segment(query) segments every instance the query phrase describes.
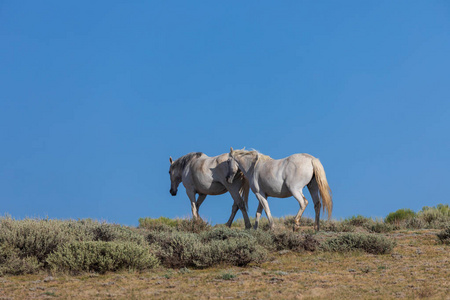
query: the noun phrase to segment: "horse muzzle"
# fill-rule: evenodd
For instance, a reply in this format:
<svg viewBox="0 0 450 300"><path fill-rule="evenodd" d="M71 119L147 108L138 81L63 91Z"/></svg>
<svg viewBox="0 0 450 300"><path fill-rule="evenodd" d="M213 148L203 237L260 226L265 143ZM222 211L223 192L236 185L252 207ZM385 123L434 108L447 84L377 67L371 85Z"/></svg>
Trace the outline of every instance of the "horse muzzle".
<svg viewBox="0 0 450 300"><path fill-rule="evenodd" d="M177 192L178 191L171 190L173 189L170 189L170 193L172 196L176 196Z"/></svg>

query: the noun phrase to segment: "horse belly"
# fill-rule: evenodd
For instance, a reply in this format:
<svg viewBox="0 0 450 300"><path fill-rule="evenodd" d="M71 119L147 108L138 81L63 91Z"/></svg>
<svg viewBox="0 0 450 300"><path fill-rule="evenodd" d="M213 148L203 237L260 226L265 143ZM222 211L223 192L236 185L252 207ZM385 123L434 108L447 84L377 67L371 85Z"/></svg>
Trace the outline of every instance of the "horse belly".
<svg viewBox="0 0 450 300"><path fill-rule="evenodd" d="M279 198L286 198L292 196L292 194L287 187L283 188L283 187L279 189L272 189L268 191L265 191L267 195L267 196Z"/></svg>
<svg viewBox="0 0 450 300"><path fill-rule="evenodd" d="M219 195L223 194L227 192L227 189L221 183L217 182L213 182L208 185L209 184L202 184L198 186L197 187L197 192L209 195Z"/></svg>
<svg viewBox="0 0 450 300"><path fill-rule="evenodd" d="M260 185L266 195L272 197L280 198L284 198L292 196L291 192L289 190L286 185L286 184L279 182L276 181L278 180L273 180L265 182L260 182L264 184Z"/></svg>

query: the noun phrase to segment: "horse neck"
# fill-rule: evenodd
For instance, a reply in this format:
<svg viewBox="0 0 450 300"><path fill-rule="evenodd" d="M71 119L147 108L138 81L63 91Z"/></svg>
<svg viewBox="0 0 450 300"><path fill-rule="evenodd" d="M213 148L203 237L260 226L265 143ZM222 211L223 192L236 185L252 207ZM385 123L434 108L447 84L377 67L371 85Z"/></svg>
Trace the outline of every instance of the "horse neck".
<svg viewBox="0 0 450 300"><path fill-rule="evenodd" d="M191 163L199 158L193 156L185 160L183 164L180 164L178 168L179 168L180 173L183 174L185 173L188 168L189 170Z"/></svg>

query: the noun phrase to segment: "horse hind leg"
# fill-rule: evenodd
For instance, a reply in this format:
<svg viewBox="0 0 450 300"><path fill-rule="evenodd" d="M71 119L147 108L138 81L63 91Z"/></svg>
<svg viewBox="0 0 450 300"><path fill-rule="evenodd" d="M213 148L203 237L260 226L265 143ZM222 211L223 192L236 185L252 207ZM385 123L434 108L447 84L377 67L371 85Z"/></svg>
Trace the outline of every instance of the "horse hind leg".
<svg viewBox="0 0 450 300"><path fill-rule="evenodd" d="M315 226L316 231L319 231L320 227L320 214L321 204L319 194L319 188L314 176L311 182L307 186L312 198L314 203L315 213Z"/></svg>
<svg viewBox="0 0 450 300"><path fill-rule="evenodd" d="M263 207L261 203L259 203L258 206L255 219L254 229L256 230L258 227L260 219L262 213Z"/></svg>
<svg viewBox="0 0 450 300"><path fill-rule="evenodd" d="M304 196L301 190L300 191L294 190L296 191L291 191L295 199L299 202L300 208L294 219L295 224L294 225L294 231L298 230L298 229L300 225L300 220L302 215L308 204L308 201Z"/></svg>

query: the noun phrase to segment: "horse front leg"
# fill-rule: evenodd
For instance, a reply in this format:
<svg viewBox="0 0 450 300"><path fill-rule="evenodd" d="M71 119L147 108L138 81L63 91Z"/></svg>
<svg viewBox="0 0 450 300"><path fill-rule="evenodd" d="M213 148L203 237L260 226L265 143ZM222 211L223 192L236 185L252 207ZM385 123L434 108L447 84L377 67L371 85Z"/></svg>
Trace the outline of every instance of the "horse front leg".
<svg viewBox="0 0 450 300"><path fill-rule="evenodd" d="M238 209L240 209L243 215L246 230L251 228L251 223L248 216L244 201L239 193L239 189L234 186L230 186L232 187L226 186L228 190L234 201L231 215L226 225L230 228Z"/></svg>
<svg viewBox="0 0 450 300"><path fill-rule="evenodd" d="M199 209L201 205L205 199L207 195L205 194L199 194L197 198L196 204L197 214L199 214Z"/></svg>
<svg viewBox="0 0 450 300"><path fill-rule="evenodd" d="M192 214L194 219L198 219L199 217L196 203L197 203L195 196L195 191L190 191L186 190L186 192L190 200L191 204L191 208Z"/></svg>
<svg viewBox="0 0 450 300"><path fill-rule="evenodd" d="M270 210L267 199L267 196L263 195L260 193L255 193L256 196L260 204L264 209L266 213L266 215L269 221L269 226L271 230L273 229L274 225ZM256 222L255 225L256 227Z"/></svg>
<svg viewBox="0 0 450 300"><path fill-rule="evenodd" d="M236 214L238 210L238 205L235 203L233 203L232 210L230 217L226 224L227 227L231 227L233 221Z"/></svg>

